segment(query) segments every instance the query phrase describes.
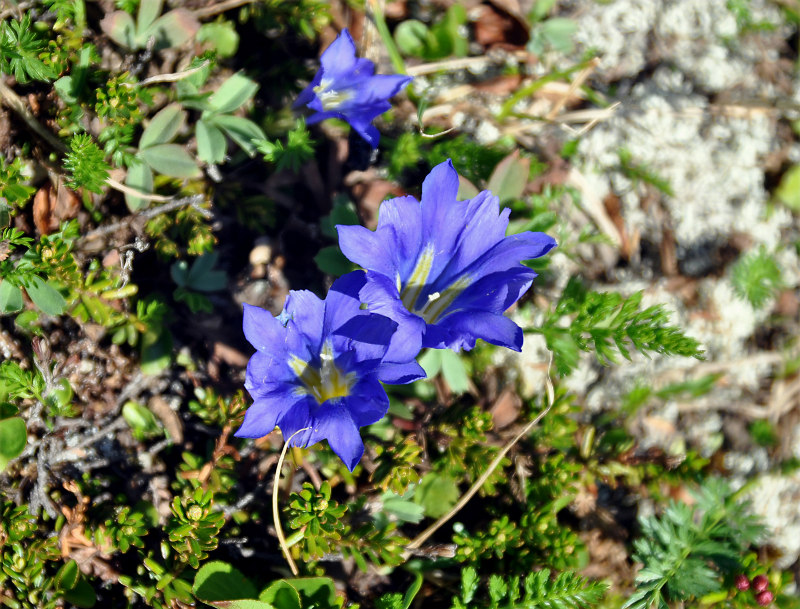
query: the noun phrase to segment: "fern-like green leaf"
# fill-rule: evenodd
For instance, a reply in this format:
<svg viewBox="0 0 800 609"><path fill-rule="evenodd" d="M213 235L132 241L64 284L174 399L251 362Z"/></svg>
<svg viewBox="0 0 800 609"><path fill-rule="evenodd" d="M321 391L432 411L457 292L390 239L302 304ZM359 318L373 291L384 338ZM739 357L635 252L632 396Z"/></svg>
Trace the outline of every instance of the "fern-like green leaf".
<svg viewBox="0 0 800 609"><path fill-rule="evenodd" d="M13 74L17 81L23 84L33 80L49 81L55 79L57 75L53 69L42 61L40 57L45 48L45 42L40 38L32 27L30 14L26 12L21 21L14 19L0 23L0 70L8 74Z"/></svg>
<svg viewBox="0 0 800 609"><path fill-rule="evenodd" d="M748 301L756 309L761 308L783 285L781 270L775 258L762 246L758 251L750 253L740 258L732 267L731 280L734 290L739 297Z"/></svg>

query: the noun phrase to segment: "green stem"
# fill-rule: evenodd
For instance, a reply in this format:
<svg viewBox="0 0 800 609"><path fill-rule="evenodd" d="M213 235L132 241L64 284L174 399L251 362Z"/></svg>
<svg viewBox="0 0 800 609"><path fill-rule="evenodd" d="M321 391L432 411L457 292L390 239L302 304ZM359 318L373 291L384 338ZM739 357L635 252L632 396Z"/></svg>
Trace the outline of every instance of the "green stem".
<svg viewBox="0 0 800 609"><path fill-rule="evenodd" d="M369 0L368 4L374 17L375 23L379 33L389 54L392 63L396 72L400 74L406 74L407 72L403 59L388 28L382 8L380 4L379 0Z"/></svg>

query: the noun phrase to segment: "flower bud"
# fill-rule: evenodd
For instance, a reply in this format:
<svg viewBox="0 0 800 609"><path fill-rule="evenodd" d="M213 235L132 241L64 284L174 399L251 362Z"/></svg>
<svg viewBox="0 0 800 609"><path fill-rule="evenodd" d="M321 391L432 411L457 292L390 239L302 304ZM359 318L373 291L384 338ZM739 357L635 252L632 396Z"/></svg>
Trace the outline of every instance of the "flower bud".
<svg viewBox="0 0 800 609"><path fill-rule="evenodd" d="M767 577L764 575L759 575L753 578L752 583L754 590L757 594L766 590L767 590L769 583Z"/></svg>
<svg viewBox="0 0 800 609"><path fill-rule="evenodd" d="M742 574L736 575L735 582L736 588L741 591L749 590L750 586L750 582L746 575Z"/></svg>
<svg viewBox="0 0 800 609"><path fill-rule="evenodd" d="M768 590L763 590L765 591L760 592L756 595L756 599L757 603L761 606L766 606L773 602L774 596L772 592Z"/></svg>

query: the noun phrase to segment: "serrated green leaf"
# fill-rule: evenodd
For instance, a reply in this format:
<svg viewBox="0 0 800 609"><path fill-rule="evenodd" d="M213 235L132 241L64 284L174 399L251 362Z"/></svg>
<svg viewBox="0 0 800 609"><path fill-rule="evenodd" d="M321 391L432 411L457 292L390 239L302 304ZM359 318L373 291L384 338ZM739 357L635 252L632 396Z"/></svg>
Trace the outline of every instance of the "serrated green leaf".
<svg viewBox="0 0 800 609"><path fill-rule="evenodd" d="M175 144L160 144L139 151L138 156L143 160L156 172L175 178L196 178L202 174L195 161L191 156L182 146Z"/></svg>

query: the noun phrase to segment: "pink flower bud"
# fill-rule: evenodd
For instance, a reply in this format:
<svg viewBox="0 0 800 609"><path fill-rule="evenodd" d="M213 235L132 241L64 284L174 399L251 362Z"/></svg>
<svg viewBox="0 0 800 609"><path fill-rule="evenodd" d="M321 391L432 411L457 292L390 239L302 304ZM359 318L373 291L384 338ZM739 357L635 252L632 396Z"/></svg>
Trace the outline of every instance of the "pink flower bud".
<svg viewBox="0 0 800 609"><path fill-rule="evenodd" d="M752 583L754 590L757 594L766 590L767 590L769 583L767 577L764 575L759 575L753 578Z"/></svg>
<svg viewBox="0 0 800 609"><path fill-rule="evenodd" d="M742 574L736 575L735 582L736 588L741 591L749 590L750 586L750 582L746 575Z"/></svg>
<svg viewBox="0 0 800 609"><path fill-rule="evenodd" d="M761 606L766 606L773 602L774 596L772 592L768 590L765 590L760 592L756 595L756 599L757 603Z"/></svg>

